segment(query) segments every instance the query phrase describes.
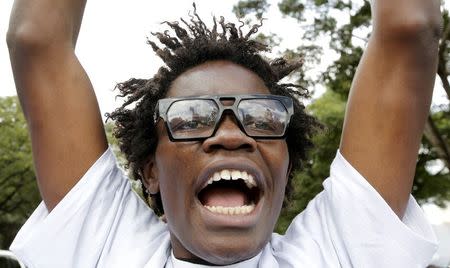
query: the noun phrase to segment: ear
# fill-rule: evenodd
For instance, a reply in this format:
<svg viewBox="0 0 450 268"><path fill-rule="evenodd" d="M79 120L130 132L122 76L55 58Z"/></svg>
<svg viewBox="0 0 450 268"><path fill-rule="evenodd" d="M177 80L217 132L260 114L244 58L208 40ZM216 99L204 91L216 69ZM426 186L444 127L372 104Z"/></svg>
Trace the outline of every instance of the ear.
<svg viewBox="0 0 450 268"><path fill-rule="evenodd" d="M155 162L154 156L150 156L146 164L144 166L142 171L143 179L143 183L146 189L148 189L149 193L151 194L155 194L159 192L159 180L157 174L157 170Z"/></svg>

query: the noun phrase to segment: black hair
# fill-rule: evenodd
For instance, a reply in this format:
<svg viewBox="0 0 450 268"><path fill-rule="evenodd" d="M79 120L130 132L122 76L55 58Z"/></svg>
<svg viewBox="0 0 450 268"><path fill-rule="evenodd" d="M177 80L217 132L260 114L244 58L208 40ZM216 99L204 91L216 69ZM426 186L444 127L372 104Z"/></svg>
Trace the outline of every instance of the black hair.
<svg viewBox="0 0 450 268"><path fill-rule="evenodd" d="M178 21L172 22L164 22L172 31L151 33L162 45L158 45L148 38L148 43L165 64L151 79L139 79L133 78L119 84L115 87L120 91L119 97L124 97L125 101L122 106L106 116L115 121L116 125L114 135L119 141L119 145L127 160L127 165L134 179L143 180L142 170L149 156L155 153L157 143L156 126L153 120L156 104L158 100L165 97L172 82L181 74L191 68L208 61L221 60L226 60L242 66L256 73L265 83L271 94L289 96L294 100L294 114L291 119L287 132L286 138L292 170L299 170L306 159L307 152L313 145L311 139L319 124L314 117L306 113L305 107L299 99L308 97L308 91L299 85L290 83L281 83L280 80L301 67L303 63L301 59L290 61L283 58L278 58L270 62L261 56L262 52L269 51L269 46L252 38L262 25L262 21L258 24L253 25L245 35L242 30L244 23L240 21L239 28L233 23L226 22L222 16L218 21L214 16L212 29L208 28L198 15L194 3L194 10L187 21L182 18ZM159 216L164 213L160 195L152 196L151 206ZM286 197L288 198L292 189L292 171L286 189Z"/></svg>

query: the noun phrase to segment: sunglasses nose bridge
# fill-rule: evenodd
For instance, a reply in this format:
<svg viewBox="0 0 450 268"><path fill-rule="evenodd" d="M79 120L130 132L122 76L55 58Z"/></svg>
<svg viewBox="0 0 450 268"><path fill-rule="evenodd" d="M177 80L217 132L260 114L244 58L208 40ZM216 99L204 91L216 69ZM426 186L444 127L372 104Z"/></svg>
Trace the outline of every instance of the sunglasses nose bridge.
<svg viewBox="0 0 450 268"><path fill-rule="evenodd" d="M228 107L223 107L223 110L217 123L216 129L216 133L217 131L225 121L230 120L240 129L240 127L239 118L237 112L232 108L234 107L230 106Z"/></svg>
<svg viewBox="0 0 450 268"><path fill-rule="evenodd" d="M255 139L247 135L241 127L240 121L234 110L230 106L230 108L223 109L219 119L215 128L214 134L210 137L205 140L202 144L202 148L207 152L211 152L213 150L223 148L221 149L231 150L244 149L250 151L256 150L257 145Z"/></svg>

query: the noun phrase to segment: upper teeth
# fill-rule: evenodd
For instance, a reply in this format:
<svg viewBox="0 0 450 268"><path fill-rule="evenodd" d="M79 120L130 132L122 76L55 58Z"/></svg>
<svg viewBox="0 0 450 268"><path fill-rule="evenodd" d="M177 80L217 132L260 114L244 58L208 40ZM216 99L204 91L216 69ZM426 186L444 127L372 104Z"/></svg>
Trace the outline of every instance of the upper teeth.
<svg viewBox="0 0 450 268"><path fill-rule="evenodd" d="M248 188L252 188L257 186L255 181L252 175L247 173L246 171L232 170L225 169L214 173L209 179L207 183L207 184L211 184L215 181L224 180L236 180L240 179L244 180L244 181Z"/></svg>

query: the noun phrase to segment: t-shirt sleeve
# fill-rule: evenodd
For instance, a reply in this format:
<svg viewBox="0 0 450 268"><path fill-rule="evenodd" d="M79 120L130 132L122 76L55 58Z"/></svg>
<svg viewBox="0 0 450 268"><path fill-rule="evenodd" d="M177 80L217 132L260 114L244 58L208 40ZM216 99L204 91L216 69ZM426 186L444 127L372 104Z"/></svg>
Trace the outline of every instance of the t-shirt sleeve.
<svg viewBox="0 0 450 268"><path fill-rule="evenodd" d="M310 202L305 210L294 219L285 236L275 236L272 240L274 254L280 257L282 263L294 263L298 260L304 258L303 263L316 264L308 267L426 267L430 262L437 247L436 238L420 207L411 195L404 216L402 220L398 217L380 195L367 181L339 152L331 165L330 177L323 182L324 190ZM298 257L303 255L313 256L314 260L308 257Z"/></svg>
<svg viewBox="0 0 450 268"><path fill-rule="evenodd" d="M42 201L38 207L18 233L10 248L28 267L96 267L105 266L107 262L114 258L128 252L131 263L140 264L142 268L146 260L139 260L139 257L132 256L133 252L155 252L162 240L167 240L166 227L135 193L131 189L130 183L122 170L117 166L114 154L109 148L94 164L53 210L49 213Z"/></svg>

